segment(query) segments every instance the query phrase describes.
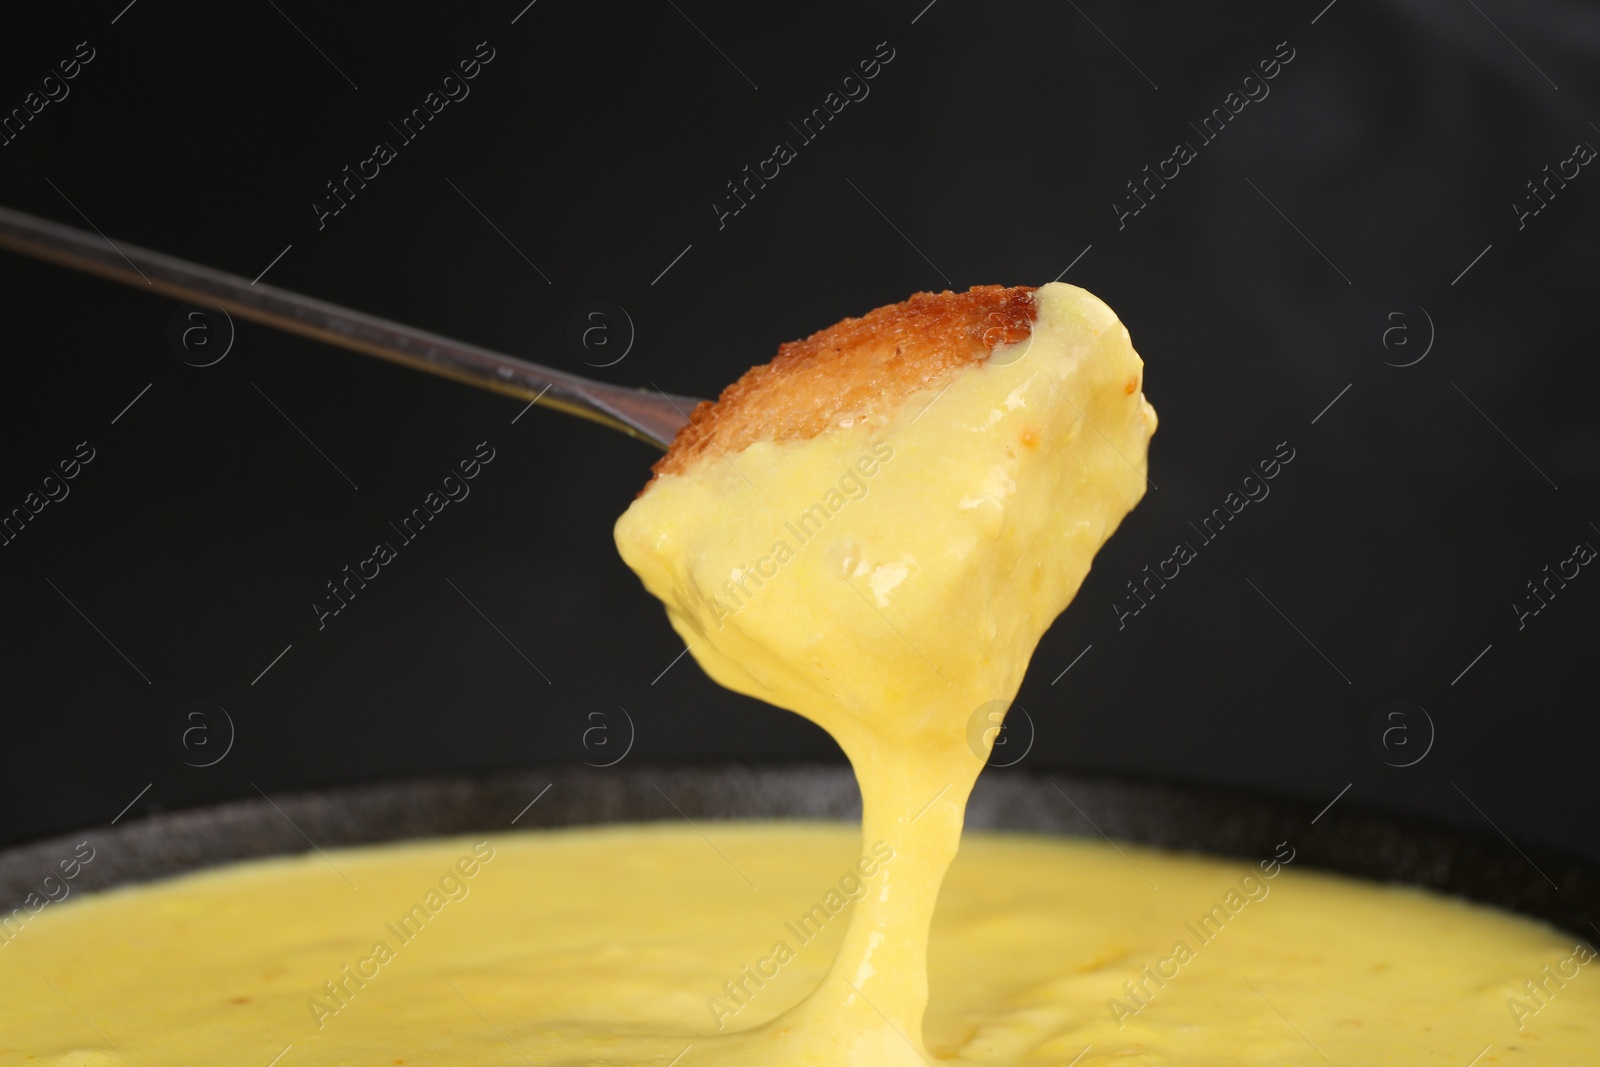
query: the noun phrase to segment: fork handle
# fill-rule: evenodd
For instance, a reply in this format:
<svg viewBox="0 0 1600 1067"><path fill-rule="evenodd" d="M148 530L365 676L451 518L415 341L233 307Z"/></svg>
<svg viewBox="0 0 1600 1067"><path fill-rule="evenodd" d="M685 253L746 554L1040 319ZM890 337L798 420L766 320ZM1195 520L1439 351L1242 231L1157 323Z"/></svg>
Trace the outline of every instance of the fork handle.
<svg viewBox="0 0 1600 1067"><path fill-rule="evenodd" d="M599 422L665 449L698 401L692 398L626 388L581 377L179 259L0 206L0 247L66 267L203 306L217 307L241 318Z"/></svg>

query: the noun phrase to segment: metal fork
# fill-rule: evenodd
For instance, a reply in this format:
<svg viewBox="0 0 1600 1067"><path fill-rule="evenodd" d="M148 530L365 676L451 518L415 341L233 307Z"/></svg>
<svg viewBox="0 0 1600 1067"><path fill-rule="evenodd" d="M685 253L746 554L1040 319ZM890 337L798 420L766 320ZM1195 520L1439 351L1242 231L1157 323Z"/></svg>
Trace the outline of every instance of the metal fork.
<svg viewBox="0 0 1600 1067"><path fill-rule="evenodd" d="M267 285L260 285L236 276L0 206L0 247L149 291L154 291L202 306L219 308L245 319L596 421L666 449L698 399L598 382Z"/></svg>

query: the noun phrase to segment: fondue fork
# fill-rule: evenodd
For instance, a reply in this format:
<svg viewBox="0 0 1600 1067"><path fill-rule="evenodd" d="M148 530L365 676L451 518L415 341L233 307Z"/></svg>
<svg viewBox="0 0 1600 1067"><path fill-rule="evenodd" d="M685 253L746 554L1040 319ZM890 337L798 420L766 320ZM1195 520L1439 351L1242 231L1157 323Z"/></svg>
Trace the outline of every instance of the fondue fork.
<svg viewBox="0 0 1600 1067"><path fill-rule="evenodd" d="M46 261L206 307L220 308L237 317L592 420L665 449L699 400L692 398L613 385L578 376L213 269L0 206L0 247Z"/></svg>

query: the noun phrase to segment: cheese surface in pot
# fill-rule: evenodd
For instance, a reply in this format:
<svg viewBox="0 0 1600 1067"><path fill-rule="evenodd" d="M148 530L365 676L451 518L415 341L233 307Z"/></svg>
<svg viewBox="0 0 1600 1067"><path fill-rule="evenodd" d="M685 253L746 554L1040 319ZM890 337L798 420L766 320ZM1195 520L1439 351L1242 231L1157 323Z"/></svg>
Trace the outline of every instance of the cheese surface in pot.
<svg viewBox="0 0 1600 1067"><path fill-rule="evenodd" d="M0 952L0 1065L43 1067L259 1067L390 1067L682 1067L736 1061L755 1067L847 1061L820 1045L811 1058L753 1054L732 1035L773 1025L823 981L854 912L902 860L841 824L685 822L661 802L668 821L645 826L507 833L253 861L148 885L72 896L10 925ZM1600 973L1586 944L1525 919L1423 892L1312 873L1292 842L1247 860L1201 858L1106 842L969 832L944 883L929 942L930 1001L920 1036L933 1062L960 1067L1467 1067L1563 1067L1590 1063L1600 1042Z"/></svg>

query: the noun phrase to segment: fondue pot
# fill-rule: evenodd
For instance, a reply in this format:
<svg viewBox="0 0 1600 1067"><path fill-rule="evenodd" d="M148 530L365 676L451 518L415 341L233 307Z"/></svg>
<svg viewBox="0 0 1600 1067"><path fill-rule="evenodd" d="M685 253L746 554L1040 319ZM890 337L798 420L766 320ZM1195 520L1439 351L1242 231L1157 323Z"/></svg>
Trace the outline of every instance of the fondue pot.
<svg viewBox="0 0 1600 1067"><path fill-rule="evenodd" d="M845 765L726 765L593 768L567 767L365 784L160 813L0 851L0 900L21 901L75 844L87 840L96 851L71 884L76 892L140 883L241 860L421 838L632 822L785 819L860 821L860 802L853 776ZM966 827L1097 838L1254 861L1286 841L1296 852L1295 866L1432 889L1544 920L1583 938L1600 935L1600 867L1538 849L1525 853L1501 839L1472 837L1341 801L1321 812L1297 803L1231 791L1089 775L1006 769L981 776L967 810Z"/></svg>
<svg viewBox="0 0 1600 1067"><path fill-rule="evenodd" d="M643 821L793 819L860 820L859 796L849 768L837 765L724 765L609 768L572 767L358 785L144 816L0 851L0 902L22 902L85 839L95 850L71 881L71 893L136 883L252 858L449 835ZM1320 812L1291 802L1217 789L1006 768L980 778L965 816L967 827L1117 840L1253 862L1287 844L1297 864L1373 880L1425 887L1544 920L1581 937L1600 935L1600 868L1589 862L1521 848L1500 837L1475 838L1337 801ZM0 207L0 246L356 351L591 419L665 448L697 401L688 397L628 389L531 363L219 271Z"/></svg>

